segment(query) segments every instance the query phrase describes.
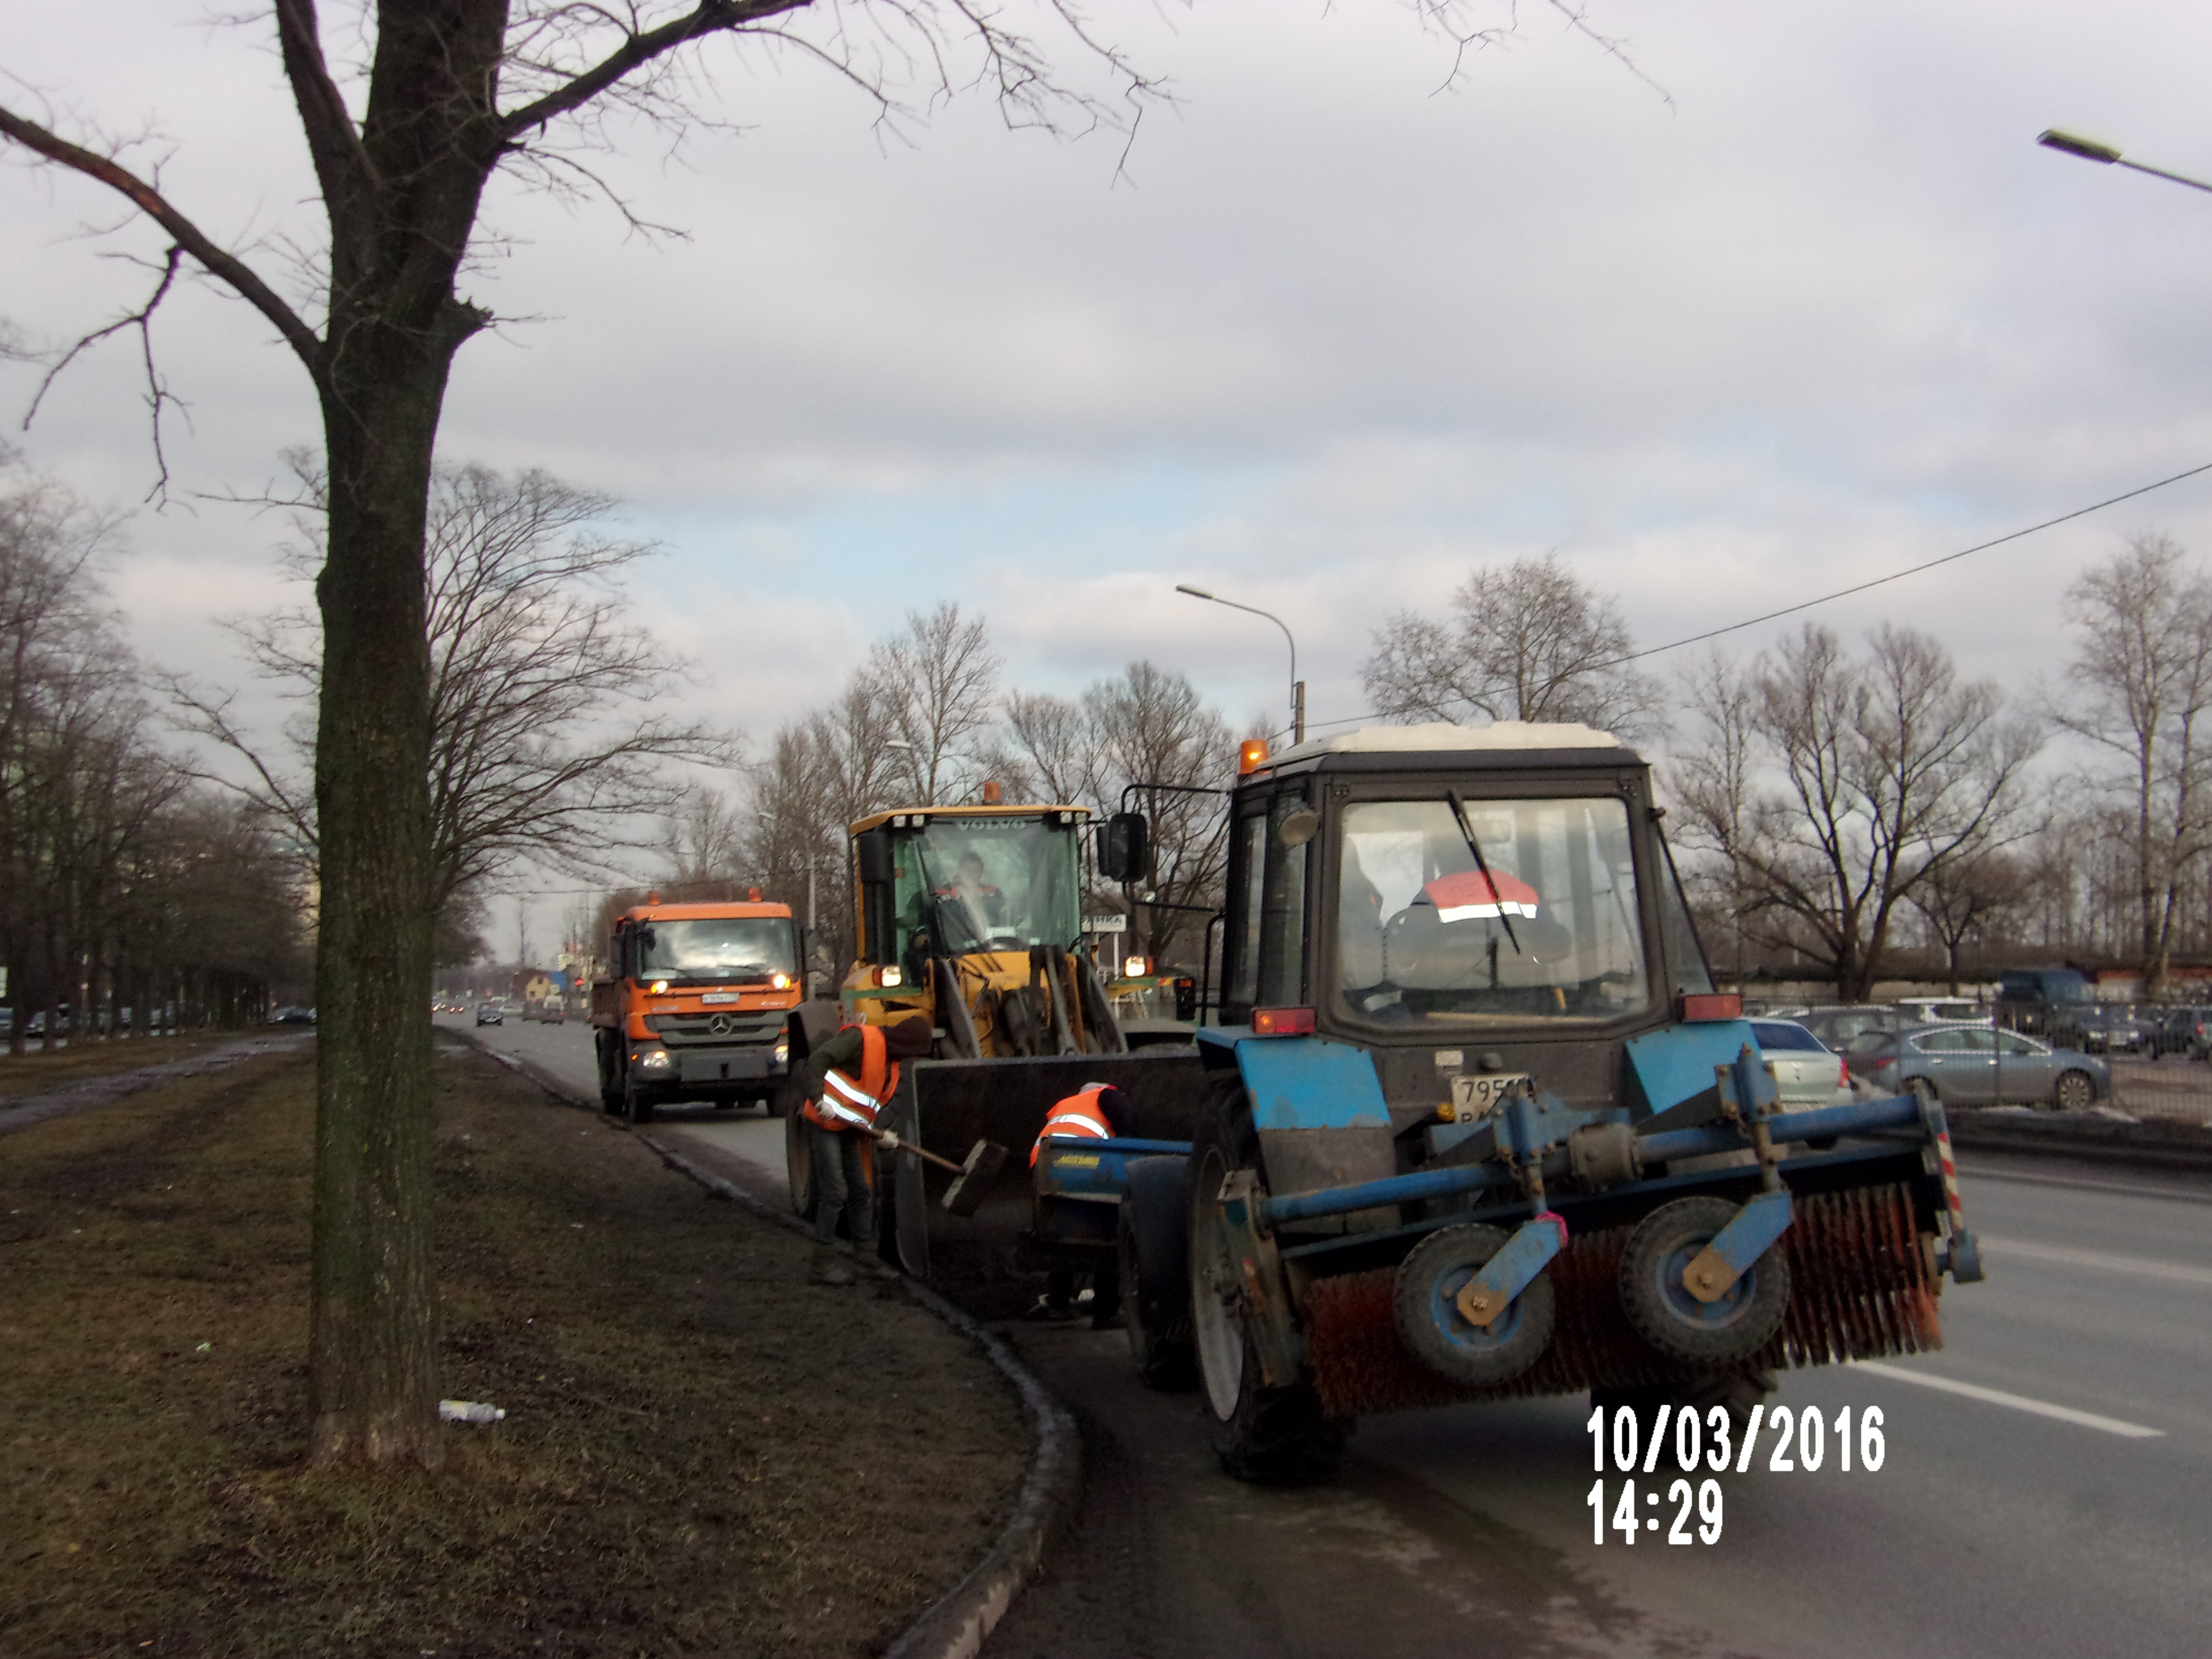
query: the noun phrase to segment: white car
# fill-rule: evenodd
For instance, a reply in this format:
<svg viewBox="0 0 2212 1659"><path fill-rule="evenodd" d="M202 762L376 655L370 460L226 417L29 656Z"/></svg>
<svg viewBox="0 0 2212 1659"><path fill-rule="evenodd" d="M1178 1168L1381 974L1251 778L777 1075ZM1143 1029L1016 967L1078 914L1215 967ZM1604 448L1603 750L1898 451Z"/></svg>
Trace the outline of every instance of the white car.
<svg viewBox="0 0 2212 1659"><path fill-rule="evenodd" d="M1990 1008L1969 1000L1929 998L1897 999L1893 1006L1908 1013L1917 1025L1966 1024L1988 1027L1993 1024L1993 1016Z"/></svg>
<svg viewBox="0 0 2212 1659"><path fill-rule="evenodd" d="M1782 1110L1801 1110L1850 1103L1854 1098L1846 1060L1824 1046L1806 1026L1787 1019L1756 1018L1749 1022L1763 1059L1768 1063L1778 1084Z"/></svg>

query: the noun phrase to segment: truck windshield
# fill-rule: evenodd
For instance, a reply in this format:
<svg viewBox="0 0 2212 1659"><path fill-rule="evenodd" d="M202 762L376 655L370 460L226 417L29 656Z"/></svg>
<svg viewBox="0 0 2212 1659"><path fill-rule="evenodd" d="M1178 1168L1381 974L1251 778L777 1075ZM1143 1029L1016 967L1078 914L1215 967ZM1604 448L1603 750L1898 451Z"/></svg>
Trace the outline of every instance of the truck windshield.
<svg viewBox="0 0 2212 1659"><path fill-rule="evenodd" d="M1080 928L1076 836L1073 826L1053 826L1039 819L947 817L935 819L919 833L902 834L893 846L899 958L912 961L983 950L1025 950L1035 945L1074 945Z"/></svg>
<svg viewBox="0 0 2212 1659"><path fill-rule="evenodd" d="M775 975L794 975L796 969L793 922L784 918L757 916L654 920L638 930L636 978L678 982L725 984L769 981Z"/></svg>
<svg viewBox="0 0 2212 1659"><path fill-rule="evenodd" d="M1334 994L1340 1011L1352 1020L1379 1024L1503 1025L1536 1020L1607 1021L1644 1010L1651 1000L1626 805L1616 798L1597 797L1514 800L1468 799L1464 835L1449 803L1440 799L1353 802L1342 811ZM1480 864L1468 843L1470 834L1481 849Z"/></svg>

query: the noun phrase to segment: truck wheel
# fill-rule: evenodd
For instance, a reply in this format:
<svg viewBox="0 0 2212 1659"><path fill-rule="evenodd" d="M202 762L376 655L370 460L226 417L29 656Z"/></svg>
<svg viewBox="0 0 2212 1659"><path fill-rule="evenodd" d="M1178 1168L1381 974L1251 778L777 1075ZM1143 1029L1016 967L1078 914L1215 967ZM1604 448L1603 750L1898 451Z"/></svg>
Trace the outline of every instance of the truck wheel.
<svg viewBox="0 0 2212 1659"><path fill-rule="evenodd" d="M793 1209L801 1218L811 1221L815 1211L810 1125L795 1108L785 1115L785 1133L788 1188Z"/></svg>
<svg viewBox="0 0 2212 1659"><path fill-rule="evenodd" d="M1783 1249L1770 1247L1719 1299L1708 1304L1693 1297L1682 1281L1685 1270L1737 1213L1735 1205L1714 1196L1680 1199L1652 1211L1634 1230L1622 1255L1619 1282L1624 1313L1640 1334L1662 1354L1698 1367L1716 1367L1746 1359L1765 1346L1779 1329L1789 1303L1791 1282Z"/></svg>
<svg viewBox="0 0 2212 1659"><path fill-rule="evenodd" d="M634 1080L625 1080L623 1115L635 1125L644 1125L652 1122L654 1114L654 1103Z"/></svg>
<svg viewBox="0 0 2212 1659"><path fill-rule="evenodd" d="M1129 1166L1129 1188L1119 1208L1118 1247L1127 1334L1139 1375L1146 1386L1163 1390L1187 1390L1197 1382L1197 1362L1191 1316L1188 1238L1188 1161L1179 1157L1135 1159Z"/></svg>
<svg viewBox="0 0 2212 1659"><path fill-rule="evenodd" d="M623 1104L622 1085L617 1065L617 1049L615 1044L602 1038L597 1041L599 1091L603 1111L611 1115L618 1115Z"/></svg>
<svg viewBox="0 0 2212 1659"><path fill-rule="evenodd" d="M1217 1453L1226 1473L1255 1483L1303 1483L1324 1479L1333 1473L1348 1437L1349 1424L1328 1418L1307 1378L1278 1389L1262 1385L1258 1352L1243 1314L1242 1269L1217 1202L1224 1182L1233 1170L1261 1169L1259 1145L1241 1077L1215 1079L1200 1115L1189 1164L1191 1302L1200 1366Z"/></svg>
<svg viewBox="0 0 2212 1659"><path fill-rule="evenodd" d="M1469 1386L1496 1386L1516 1378L1541 1356L1552 1338L1555 1315L1553 1289L1547 1272L1534 1279L1487 1329L1470 1323L1455 1304L1457 1295L1511 1237L1502 1229L1480 1224L1462 1224L1435 1231L1416 1246L1397 1269L1394 1294L1394 1319L1406 1347L1439 1376Z"/></svg>

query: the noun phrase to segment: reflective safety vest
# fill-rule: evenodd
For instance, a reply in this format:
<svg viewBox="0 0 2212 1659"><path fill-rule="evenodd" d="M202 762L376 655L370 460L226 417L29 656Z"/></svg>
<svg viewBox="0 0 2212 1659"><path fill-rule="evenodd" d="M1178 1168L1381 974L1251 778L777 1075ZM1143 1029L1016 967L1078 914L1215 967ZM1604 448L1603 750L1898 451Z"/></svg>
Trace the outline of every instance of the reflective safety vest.
<svg viewBox="0 0 2212 1659"><path fill-rule="evenodd" d="M888 1058L883 1028L865 1024L858 1028L862 1035L863 1057L858 1078L834 1067L826 1072L822 1095L805 1106L801 1115L817 1125L829 1130L872 1133L884 1104L897 1089L901 1067Z"/></svg>
<svg viewBox="0 0 2212 1659"><path fill-rule="evenodd" d="M1101 1107L1097 1097L1109 1085L1094 1083L1054 1103L1048 1113L1030 1155L1030 1165L1034 1168L1044 1141L1048 1138L1110 1139L1114 1132Z"/></svg>

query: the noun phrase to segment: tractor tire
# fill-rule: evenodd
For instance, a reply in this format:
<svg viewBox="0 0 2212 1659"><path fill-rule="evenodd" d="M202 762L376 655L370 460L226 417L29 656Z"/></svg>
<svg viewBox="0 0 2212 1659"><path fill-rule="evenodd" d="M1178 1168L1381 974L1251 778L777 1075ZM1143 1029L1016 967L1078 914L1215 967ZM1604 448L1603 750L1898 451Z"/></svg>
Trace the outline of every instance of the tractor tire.
<svg viewBox="0 0 2212 1659"><path fill-rule="evenodd" d="M1327 1479L1334 1472L1348 1438L1350 1423L1328 1418L1308 1379L1271 1389L1262 1382L1258 1351L1243 1315L1242 1273L1217 1203L1224 1178L1238 1170L1261 1172L1260 1150L1247 1092L1239 1076L1214 1079L1199 1119L1189 1164L1189 1247L1192 1315L1208 1420L1220 1464L1232 1477L1257 1484L1305 1484Z"/></svg>
<svg viewBox="0 0 2212 1659"><path fill-rule="evenodd" d="M2063 1073L2057 1080L2054 1091L2054 1103L2059 1109L2072 1111L2086 1110L2094 1104L2095 1098L2094 1085L2089 1075L2077 1069Z"/></svg>
<svg viewBox="0 0 2212 1659"><path fill-rule="evenodd" d="M1190 1301L1188 1164L1182 1158L1162 1157L1133 1160L1129 1167L1128 1190L1119 1208L1118 1247L1125 1326L1132 1355L1142 1382L1157 1390L1186 1390L1195 1386L1199 1376Z"/></svg>
<svg viewBox="0 0 2212 1659"><path fill-rule="evenodd" d="M1659 1352L1688 1365L1717 1370L1746 1360L1766 1345L1780 1328L1790 1300L1790 1281L1786 1258L1780 1248L1770 1248L1716 1303L1701 1303L1682 1282L1686 1267L1735 1216L1736 1206L1718 1197L1695 1197L1674 1200L1650 1212L1632 1232L1621 1258L1619 1283L1623 1310L1632 1326Z"/></svg>
<svg viewBox="0 0 2212 1659"><path fill-rule="evenodd" d="M785 1135L789 1196L793 1212L803 1219L811 1222L816 1209L811 1153L811 1125L796 1109L785 1115Z"/></svg>
<svg viewBox="0 0 2212 1659"><path fill-rule="evenodd" d="M1548 1346L1555 1324L1555 1298L1548 1271L1532 1281L1488 1329L1468 1323L1455 1304L1455 1297L1511 1237L1501 1228L1466 1224L1431 1232L1405 1258L1396 1272L1393 1311L1400 1337L1408 1351L1440 1377L1471 1387L1497 1386L1512 1381L1534 1364Z"/></svg>

